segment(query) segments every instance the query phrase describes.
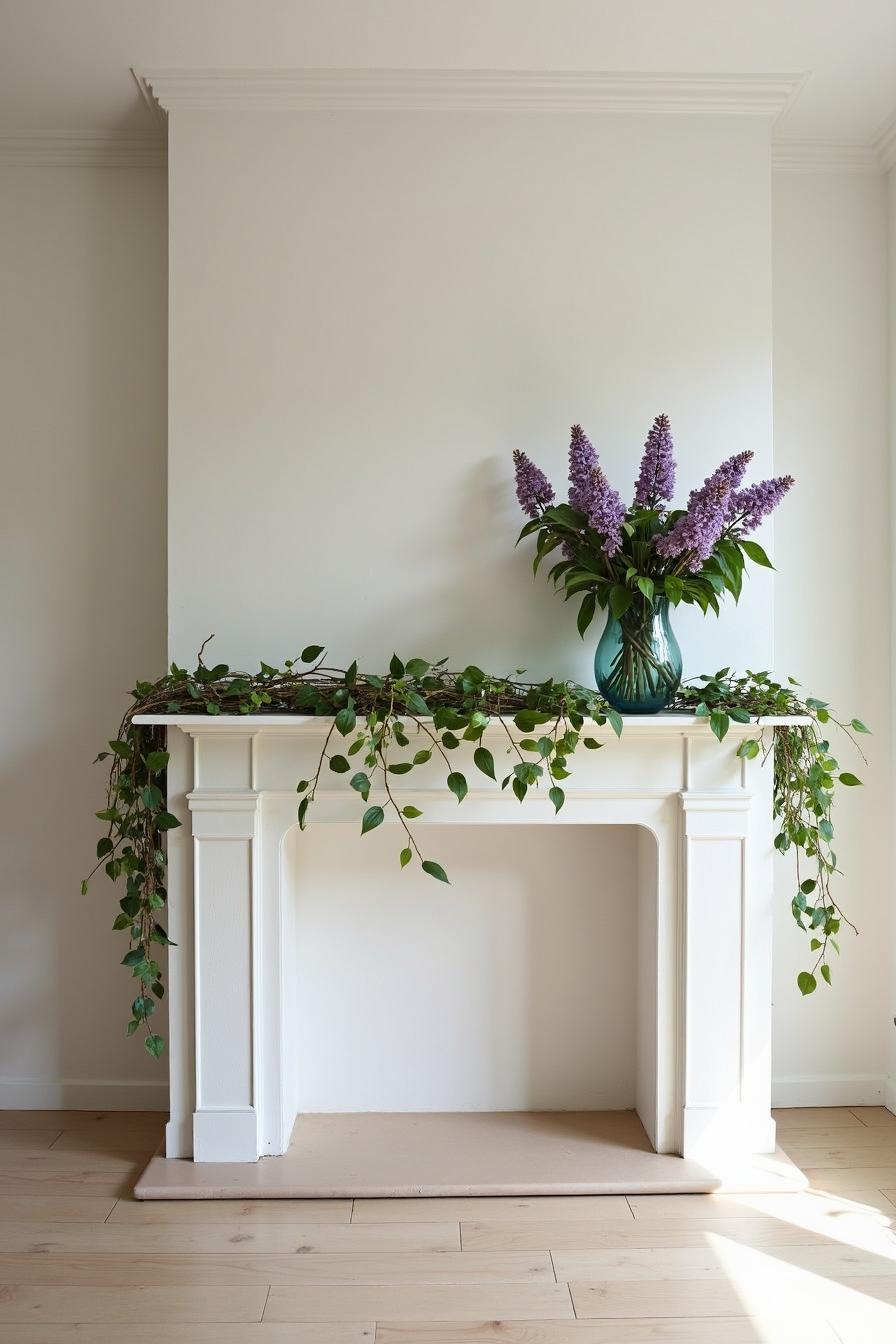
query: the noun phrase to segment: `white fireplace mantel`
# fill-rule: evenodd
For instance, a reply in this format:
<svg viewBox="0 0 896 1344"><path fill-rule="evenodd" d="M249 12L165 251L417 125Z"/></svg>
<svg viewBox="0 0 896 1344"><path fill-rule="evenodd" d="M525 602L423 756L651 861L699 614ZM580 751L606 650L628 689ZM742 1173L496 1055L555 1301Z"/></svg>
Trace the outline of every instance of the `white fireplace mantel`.
<svg viewBox="0 0 896 1344"><path fill-rule="evenodd" d="M556 818L545 789L531 791L523 804L475 771L470 743L451 755L472 786L461 808L444 785L444 766L436 760L395 781L401 800L422 808L427 824L636 824L654 836L656 853L639 891L637 1110L656 1152L696 1158L770 1153L775 1143L770 1108L770 1017L772 928L772 765L737 758L736 746L758 726L732 724L724 744L717 743L705 719L669 714L627 718L619 741L608 727L587 727L605 749L575 753L563 808ZM165 725L169 744L168 805L183 825L170 833L170 1029L171 1118L167 1133L166 1156L204 1162L246 1162L286 1152L296 1117L294 1080L286 1060L293 964L292 895L282 859L285 835L297 824L296 780L312 776L330 720L300 716L136 716L135 723ZM323 777L308 823L360 822L359 797L342 781ZM508 746L505 726L493 720L484 734L498 761ZM804 721L779 719L757 721L761 726Z"/></svg>

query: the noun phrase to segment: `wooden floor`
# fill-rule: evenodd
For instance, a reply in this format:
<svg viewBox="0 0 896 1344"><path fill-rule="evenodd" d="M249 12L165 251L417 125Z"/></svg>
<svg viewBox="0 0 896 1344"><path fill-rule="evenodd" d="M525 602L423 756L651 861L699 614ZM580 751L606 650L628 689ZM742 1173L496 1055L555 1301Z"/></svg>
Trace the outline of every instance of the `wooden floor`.
<svg viewBox="0 0 896 1344"><path fill-rule="evenodd" d="M779 1142L810 1178L812 1189L797 1194L514 1197L395 1200L136 1202L129 1191L161 1137L162 1117L149 1114L0 1111L0 1344L323 1344L704 1344L889 1344L896 1339L896 1117L880 1108L779 1111Z"/></svg>

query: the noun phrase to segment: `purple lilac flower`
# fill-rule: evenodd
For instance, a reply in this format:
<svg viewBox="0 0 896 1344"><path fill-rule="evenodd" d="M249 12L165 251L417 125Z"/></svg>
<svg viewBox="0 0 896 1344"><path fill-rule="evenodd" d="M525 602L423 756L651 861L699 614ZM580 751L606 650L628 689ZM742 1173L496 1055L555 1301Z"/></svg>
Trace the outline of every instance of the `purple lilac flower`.
<svg viewBox="0 0 896 1344"><path fill-rule="evenodd" d="M625 516L625 507L618 493L610 484L605 474L599 466L594 466L591 475L590 498L588 517L589 526L603 535L602 550L611 558L620 548L622 543L621 526Z"/></svg>
<svg viewBox="0 0 896 1344"><path fill-rule="evenodd" d="M591 508L593 488L593 473L598 464L596 452L579 424L572 425L569 452L569 487L568 501L571 508L587 515Z"/></svg>
<svg viewBox="0 0 896 1344"><path fill-rule="evenodd" d="M775 509L795 482L792 476L786 476L768 479L730 494L727 512L727 520L739 523L738 530L741 535L748 533L756 529L765 517Z"/></svg>
<svg viewBox="0 0 896 1344"><path fill-rule="evenodd" d="M554 490L544 473L520 450L514 450L513 455L515 467L517 498L524 512L532 518L537 517L541 509L545 508L554 501Z"/></svg>
<svg viewBox="0 0 896 1344"><path fill-rule="evenodd" d="M750 450L736 455L725 461L698 489L691 491L686 512L668 533L657 537L655 543L657 552L667 558L690 553L688 568L693 572L698 571L704 561L708 559L728 520L729 497L741 484L747 465L754 455Z"/></svg>
<svg viewBox="0 0 896 1344"><path fill-rule="evenodd" d="M656 417L646 440L638 479L635 485L634 506L641 508L655 507L660 501L672 499L675 485L675 463L673 455L673 443L669 419L664 413Z"/></svg>

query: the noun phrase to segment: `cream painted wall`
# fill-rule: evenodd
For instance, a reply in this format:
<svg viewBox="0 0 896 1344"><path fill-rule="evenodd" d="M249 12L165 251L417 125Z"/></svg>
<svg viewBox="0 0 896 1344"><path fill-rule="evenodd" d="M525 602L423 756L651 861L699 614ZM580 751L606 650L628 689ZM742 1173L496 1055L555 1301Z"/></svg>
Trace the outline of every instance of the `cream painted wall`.
<svg viewBox="0 0 896 1344"><path fill-rule="evenodd" d="M211 114L190 111L171 118L169 573L170 655L182 663L216 630L215 657L231 662L277 661L313 639L328 642L335 662L382 666L393 650L588 679L598 631L582 645L572 616L512 545L520 524L511 475L510 450L523 446L563 484L569 423L580 418L598 444L612 479L629 492L652 415L667 409L678 434L682 497L729 453L752 447L759 476L771 472L770 174L767 125L738 119L521 115ZM581 923L586 955L547 959L538 1002L554 1024L554 1084L524 1049L528 1018L513 1020L502 997L503 948L528 945L544 917L531 889L545 862L500 831L472 842L459 832L439 838L439 856L453 877L450 932L439 892L388 938L411 889L376 843L323 864L320 838L311 839L300 885L299 953L303 1101L314 1108L479 1108L633 1100L633 1061L596 1047L611 998L633 1039L619 967L635 964L635 862L623 882L617 837L564 836L563 880L550 888L560 941ZM772 661L771 582L761 571L742 602L716 625L683 612L677 622L691 671ZM426 965L445 1070L427 1068L435 1032L426 1012L412 1012L406 976ZM475 1016L499 1022L499 1040L470 1033ZM478 946L495 960L492 983L471 951Z"/></svg>
<svg viewBox="0 0 896 1344"><path fill-rule="evenodd" d="M475 655L484 645L511 664L535 646L545 667L561 657L584 675L584 652L570 634L566 613L505 548L517 521L504 451L519 440L561 475L563 425L576 412L596 430L607 425L613 466L634 454L654 403L673 412L682 448L695 443L694 474L712 466L718 447L713 400L719 391L723 410L744 406L747 380L736 373L740 355L756 374L767 357L763 323L755 315L735 332L735 290L750 288L719 247L696 321L675 265L695 265L709 226L681 216L682 200L663 200L671 229L626 218L619 196L586 181L578 264L586 278L569 299L550 285L578 276L549 250L548 280L532 282L539 321L533 334L508 278L539 258L532 237L525 248L504 242L509 256L472 291L457 259L457 219L445 223L452 280L466 280L453 300L448 283L436 314L420 302L422 342L452 385L436 399L434 376L424 382L427 406L408 407L400 359L394 365L349 301L367 265L378 296L399 288L383 311L409 312L423 245L412 240L406 281L397 239L378 278L376 259L352 252L349 274L316 278L308 233L326 241L324 224L303 223L294 260L253 293L261 262L217 238L220 264L235 272L235 305L221 299L194 336L200 406L240 394L278 392L253 435L241 419L231 436L205 438L182 483L198 493L203 479L218 515L204 521L203 543L216 549L210 560L187 537L174 541L180 565L199 559L205 591L179 616L184 655L213 627L225 652L279 654L296 638L332 635L341 655L358 648L376 662L396 642L438 639L439 650ZM165 193L162 173L38 168L0 169L1 372L5 471L2 678L8 704L3 736L3 949L0 949L0 1105L141 1105L161 1101L158 1069L122 1037L128 978L116 966L120 941L108 932L115 896L104 881L86 901L77 896L77 879L96 841L90 812L99 805L101 770L89 767L138 674L162 665L164 637ZM874 828L889 806L885 755L889 704L883 669L886 658L887 577L880 578L887 534L882 187L873 178L774 176L775 414L777 467L800 478L777 532L777 666L801 671L805 681L875 726L871 769L863 773L872 787L844 804L841 846L849 905L859 915L862 937L846 941L834 989L801 1003L791 988L803 945L789 926L784 883L777 953L776 1048L779 1100L856 1102L870 1098L884 1073L890 1036L884 941L876 934L891 895L887 860ZM313 592L300 594L301 562L288 556L273 610L242 588L234 606L207 613L215 579L207 571L237 536L269 577L269 544L256 523L242 524L235 504L244 496L252 518L265 508L265 491L278 520L322 532L320 501L338 491L341 534L326 525L326 555L338 547L338 629L324 610L334 585L312 561ZM376 525L392 574L410 571L404 609L373 583L350 521L379 477L400 472L407 515ZM821 588L801 579L817 508L836 516L836 539L867 564L860 605L850 599L846 575L830 563ZM370 383L361 399L349 401L335 384L314 400L318 369L301 335L302 314L341 352L339 368L363 367L369 350ZM714 195L726 196L721 146L698 157L715 190L648 147L646 164L666 192L685 183L706 216ZM283 339L266 348L267 365L244 368L266 301L283 324ZM110 525L129 534L145 561L134 567L109 567L105 531ZM284 424L312 396L309 440L325 464L309 466ZM612 340L599 322L592 361L583 350L600 298L615 294L610 323L623 349L611 370ZM640 285L620 273L625 231L652 273ZM469 445L455 400L483 415L488 438ZM487 342L512 347L523 373L488 364ZM592 850L573 848L570 871L604 870ZM614 188L635 175L637 156L627 153L610 174ZM264 453L272 447L291 488L277 492ZM498 610L475 579L483 571L507 598ZM209 282L200 237L190 240L189 263ZM565 202L549 200L568 251ZM891 180L891 256L896 256L896 184ZM595 209L607 228L602 247L587 223ZM424 609L419 593L435 584L441 604ZM388 373L403 394L375 397ZM376 427L375 455L363 449L368 421ZM203 337L212 337L224 367L204 353ZM741 198L719 209L733 228ZM477 323L462 327L465 302L474 303ZM377 242L390 240L387 220L375 221ZM340 310L328 318L324 302L331 287ZM352 452L357 476L335 469ZM409 339L401 358L424 362ZM749 227L760 228L759 207L747 209ZM270 223L281 245L288 221ZM341 238L350 223L328 215ZM55 816L49 844L43 807ZM466 527L465 509L473 507L475 527Z"/></svg>
<svg viewBox="0 0 896 1344"><path fill-rule="evenodd" d="M886 227L885 185L877 175L777 174L774 180L775 469L795 475L798 484L781 510L776 531L776 666L794 675L847 718L857 714L875 730L865 741L868 767L846 747L838 756L866 781L866 788L849 793L838 803L836 851L846 876L839 886L844 908L861 930L858 940L845 931L832 986L803 1001L795 990L795 973L805 965L804 939L791 921L792 866L782 860L779 870L779 911L775 955L774 1071L779 1104L879 1103L883 1099L888 1041L892 1034L890 993L894 967L887 933L893 900L890 825L890 621Z"/></svg>
<svg viewBox="0 0 896 1344"><path fill-rule="evenodd" d="M594 641L579 642L571 612L531 575L528 553L512 550L521 521L513 490L510 450L522 446L563 485L570 422L580 420L592 435L612 478L629 492L651 418L666 409L678 434L682 495L729 454L750 446L760 475L771 467L771 324L768 127L754 119L559 115L175 113L170 126L171 255L169 627L171 656L189 660L210 630L217 633L215 655L229 661L279 660L314 638L345 666L356 653L372 669L399 649L504 669L589 677ZM716 623L685 612L676 621L691 671L771 660L771 586L760 572L742 602Z"/></svg>
<svg viewBox="0 0 896 1344"><path fill-rule="evenodd" d="M0 171L0 402L3 466L0 679L4 709L0 748L3 928L0 953L0 1107L162 1105L166 1072L123 1034L132 995L127 973L117 964L126 947L111 929L118 897L103 874L85 899L78 895L78 882L93 856L98 829L91 812L102 805L103 770L90 762L114 729L136 677L162 669L165 655L165 180L163 172L74 168L2 167Z"/></svg>

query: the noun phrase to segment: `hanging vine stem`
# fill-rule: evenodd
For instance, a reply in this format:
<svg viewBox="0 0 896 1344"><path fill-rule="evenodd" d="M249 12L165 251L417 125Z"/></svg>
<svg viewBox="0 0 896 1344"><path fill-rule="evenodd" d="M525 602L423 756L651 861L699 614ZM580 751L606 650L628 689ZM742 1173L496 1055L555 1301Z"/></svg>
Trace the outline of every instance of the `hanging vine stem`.
<svg viewBox="0 0 896 1344"><path fill-rule="evenodd" d="M447 884L449 877L440 863L423 856L409 824L423 813L395 796L393 781L428 763L437 751L448 770L446 784L460 804L469 790L465 774L452 768L450 754L465 742L473 745L473 768L498 784L494 755L483 743L484 732L494 720L504 728L510 753L518 758L499 782L521 801L545 782L556 814L563 807L569 759L579 748L595 750L603 744L586 732L588 722L622 733L623 720L596 691L567 681L527 682L489 675L473 665L452 673L446 662L392 657L387 674L361 674L355 661L346 671L323 665L324 646L310 645L281 669L262 662L257 673L233 671L225 664L205 665L206 639L193 672L175 665L156 682L138 682L116 736L96 759L110 762L105 807L95 814L107 827L97 844L95 866L81 884L82 895L101 867L114 882L124 877L127 885L113 927L126 933L130 944L122 961L138 984L126 1032L144 1031L146 1049L157 1058L165 1047L151 1020L165 987L156 949L170 943L160 918L167 901L165 833L181 824L166 806L166 773L169 762L163 728L134 723L135 715L303 714L331 718L313 778L297 782L299 826L304 829L324 770L349 776L355 756L361 763L347 782L363 799L362 836L385 821L385 808L369 801L374 779L381 775L386 804L394 810L407 840L398 857L401 869L417 860L426 874ZM721 743L732 723L747 724L764 717L807 717L811 723L757 727L757 736L742 739L736 753L745 759L773 757L775 846L782 853L795 850L797 890L790 906L797 924L809 934L812 969L799 972L797 984L804 995L816 989L818 974L830 984L829 948L839 953L838 934L846 919L830 887L838 870L831 813L836 786L856 786L862 781L838 766L825 733L832 723L850 738L869 731L859 719L836 721L825 701L799 697L795 680L782 685L763 672L735 676L726 668L680 688L672 709L704 717ZM409 754L409 724L430 744ZM810 862L814 876L803 876L800 860ZM511 716L521 739L512 734L504 716ZM345 750L330 751L334 735Z"/></svg>

